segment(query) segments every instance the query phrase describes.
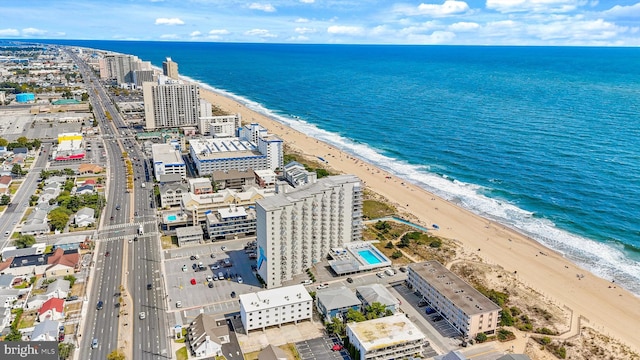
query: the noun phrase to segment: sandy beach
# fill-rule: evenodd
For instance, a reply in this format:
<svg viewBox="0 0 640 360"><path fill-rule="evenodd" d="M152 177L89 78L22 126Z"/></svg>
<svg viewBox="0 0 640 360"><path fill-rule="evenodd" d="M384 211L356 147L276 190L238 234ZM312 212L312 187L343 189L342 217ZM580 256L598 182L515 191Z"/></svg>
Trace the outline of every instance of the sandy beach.
<svg viewBox="0 0 640 360"><path fill-rule="evenodd" d="M317 161L317 156L327 160L329 168L338 173L355 174L373 191L385 197L401 210L412 214L424 225L438 224L439 228L434 234L442 237L457 240L466 254L476 254L489 264L496 264L511 272L516 272L519 281L540 293L549 301L571 309L574 316L582 316L582 325L592 327L603 334L616 338L636 351L640 351L640 338L637 333L640 328L640 298L617 286L609 280L599 278L531 239L499 224L490 221L461 208L374 166L351 156L327 144L310 137L243 106L234 100L213 92L201 89L201 96L227 113L241 113L244 122L257 122L284 140L287 145Z"/></svg>

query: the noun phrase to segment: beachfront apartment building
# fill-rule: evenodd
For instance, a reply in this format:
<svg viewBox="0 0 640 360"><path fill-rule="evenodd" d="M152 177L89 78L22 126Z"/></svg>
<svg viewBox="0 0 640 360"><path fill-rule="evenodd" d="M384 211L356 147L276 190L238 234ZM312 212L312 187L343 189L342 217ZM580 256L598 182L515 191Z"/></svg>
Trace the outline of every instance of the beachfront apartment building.
<svg viewBox="0 0 640 360"><path fill-rule="evenodd" d="M169 57L167 57L165 61L162 64L163 71L163 75L173 79L178 80L179 78L178 68L178 64L175 62Z"/></svg>
<svg viewBox="0 0 640 360"><path fill-rule="evenodd" d="M244 171L233 170L225 171L217 171L213 172L212 176L212 180L215 185L215 188L219 190L228 189L226 188L240 190L248 186L252 186L256 185L255 177L256 177L255 173L252 169L248 169ZM266 171L272 171L270 170L263 170Z"/></svg>
<svg viewBox="0 0 640 360"><path fill-rule="evenodd" d="M235 205L238 207L249 206L253 206L257 200L275 195L275 189L264 189L252 187L243 191L238 191L230 189L223 190L210 194L202 194L198 195L188 192L182 194L181 205L182 211L190 216L193 226L198 225L206 222L209 214L223 208L227 208L231 205Z"/></svg>
<svg viewBox="0 0 640 360"><path fill-rule="evenodd" d="M312 316L313 299L306 290L303 285L298 284L291 286L239 295L240 309L241 318L244 329L248 332L255 329L264 329L273 326L278 326L288 323L295 323L306 320L311 320Z"/></svg>
<svg viewBox="0 0 640 360"><path fill-rule="evenodd" d="M133 72L137 70L150 70L144 68L143 63L138 57L132 55L116 54L108 54L99 60L100 78L104 80L112 80L119 84L134 83Z"/></svg>
<svg viewBox="0 0 640 360"><path fill-rule="evenodd" d="M493 334L498 326L501 308L466 282L437 261L429 261L420 263L413 263L408 266L408 273L407 282L412 289L420 294L423 298L433 309L437 311L455 328L464 336L468 338L474 338L478 333Z"/></svg>
<svg viewBox="0 0 640 360"><path fill-rule="evenodd" d="M256 146L259 152L267 156L268 160L268 165L266 169L274 170L283 168L283 140L276 136L268 133L267 129L256 123L250 123L238 129L238 137L249 141Z"/></svg>
<svg viewBox="0 0 640 360"><path fill-rule="evenodd" d="M145 126L146 130L153 130L159 128L172 128L190 126L197 126L200 113L200 91L198 85L192 84L185 84L177 80L170 80L165 77L160 77L156 83L152 82L143 82L143 95L145 115Z"/></svg>
<svg viewBox="0 0 640 360"><path fill-rule="evenodd" d="M376 360L399 359L411 358L414 354L422 357L423 348L428 345L425 334L403 314L399 314L365 321L348 323L346 327L346 334L349 340L349 343L353 345L359 355L355 360Z"/></svg>
<svg viewBox="0 0 640 360"><path fill-rule="evenodd" d="M332 248L340 247L347 243L362 239L362 188L360 179L354 175L338 175L319 179L314 183L296 188L276 186L277 195L256 201L258 260L258 272L266 284L267 288L274 288L302 273L308 268L323 260Z"/></svg>
<svg viewBox="0 0 640 360"><path fill-rule="evenodd" d="M275 137L259 138L259 146L241 138L222 138L194 139L190 140L190 153L199 176L205 176L213 174L215 172L228 172L234 170L245 171L251 169L268 169L275 170L281 166L283 159L283 143L281 139Z"/></svg>
<svg viewBox="0 0 640 360"><path fill-rule="evenodd" d="M157 181L160 181L161 175L172 174L180 175L182 178L186 178L186 165L181 154L174 146L167 144L152 144L152 154L154 174Z"/></svg>
<svg viewBox="0 0 640 360"><path fill-rule="evenodd" d="M231 239L237 236L246 236L255 235L256 229L256 220L255 209L248 207L232 205L228 207L218 209L207 214L206 219L206 229L209 236L212 240L217 239Z"/></svg>
<svg viewBox="0 0 640 360"><path fill-rule="evenodd" d="M241 127L241 116L239 113L234 115L212 116L200 116L198 129L201 135L209 135L213 137L235 137L239 128Z"/></svg>

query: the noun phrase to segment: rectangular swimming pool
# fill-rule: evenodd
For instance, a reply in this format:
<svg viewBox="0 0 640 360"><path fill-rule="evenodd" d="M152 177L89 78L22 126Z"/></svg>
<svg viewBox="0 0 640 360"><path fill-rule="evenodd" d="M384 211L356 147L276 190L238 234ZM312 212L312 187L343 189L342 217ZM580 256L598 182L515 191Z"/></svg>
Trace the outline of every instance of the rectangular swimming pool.
<svg viewBox="0 0 640 360"><path fill-rule="evenodd" d="M169 215L166 217L168 221L175 221L177 220L177 216L175 215Z"/></svg>
<svg viewBox="0 0 640 360"><path fill-rule="evenodd" d="M371 250L367 249L366 250L362 250L358 251L358 253L369 265L373 265L378 264L382 262L382 260L377 257Z"/></svg>

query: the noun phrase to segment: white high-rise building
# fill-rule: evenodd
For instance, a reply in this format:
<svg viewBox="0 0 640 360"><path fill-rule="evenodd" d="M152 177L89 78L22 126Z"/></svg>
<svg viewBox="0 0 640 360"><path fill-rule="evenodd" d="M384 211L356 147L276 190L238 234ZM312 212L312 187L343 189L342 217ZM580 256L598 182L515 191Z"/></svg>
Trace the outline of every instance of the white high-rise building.
<svg viewBox="0 0 640 360"><path fill-rule="evenodd" d="M152 130L158 128L168 128L188 126L197 126L200 113L199 88L196 84L185 84L175 81L167 81L160 79L158 83L148 82L143 83L143 90L146 130Z"/></svg>
<svg viewBox="0 0 640 360"><path fill-rule="evenodd" d="M161 175L172 174L179 174L183 179L186 178L186 165L181 155L181 153L172 146L168 144L152 144L152 154L155 178L159 182Z"/></svg>
<svg viewBox="0 0 640 360"><path fill-rule="evenodd" d="M347 243L362 239L362 186L359 178L354 175L339 175L320 179L315 182L293 189L289 187L280 187L277 195L256 201L258 260L258 272L269 288L280 287L284 281L289 280L325 258L331 248L341 247Z"/></svg>
<svg viewBox="0 0 640 360"><path fill-rule="evenodd" d="M109 54L100 60L100 77L103 79L114 79L118 84L133 83L133 72L139 70L143 67L142 62L136 57L131 55L117 54Z"/></svg>
<svg viewBox="0 0 640 360"><path fill-rule="evenodd" d="M199 132L204 135L210 135L213 137L235 137L237 132L241 125L241 116L239 113L234 115L210 116L212 115L206 116L204 115L199 118ZM211 103L208 103L210 108ZM205 111L201 112L205 114Z"/></svg>

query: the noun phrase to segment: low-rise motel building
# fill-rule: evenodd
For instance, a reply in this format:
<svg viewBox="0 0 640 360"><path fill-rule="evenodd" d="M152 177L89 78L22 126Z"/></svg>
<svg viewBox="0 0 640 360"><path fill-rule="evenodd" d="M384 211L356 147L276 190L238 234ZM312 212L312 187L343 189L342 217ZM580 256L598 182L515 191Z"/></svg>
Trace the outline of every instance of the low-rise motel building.
<svg viewBox="0 0 640 360"><path fill-rule="evenodd" d="M350 344L354 346L359 356L356 356L355 360L371 360L404 359L416 355L421 356L424 348L428 343L424 334L403 314L397 314L367 321L347 323L346 332Z"/></svg>
<svg viewBox="0 0 640 360"><path fill-rule="evenodd" d="M478 333L495 334L499 320L501 308L466 282L453 273L437 261L429 261L425 262L409 264L407 282L413 290L418 292L429 305L438 312L465 337L474 338Z"/></svg>
<svg viewBox="0 0 640 360"><path fill-rule="evenodd" d="M313 299L302 284L298 284L293 286L283 287L258 292L239 295L241 319L244 327L247 332L256 329L264 329L268 327L307 320L311 320L312 316Z"/></svg>

